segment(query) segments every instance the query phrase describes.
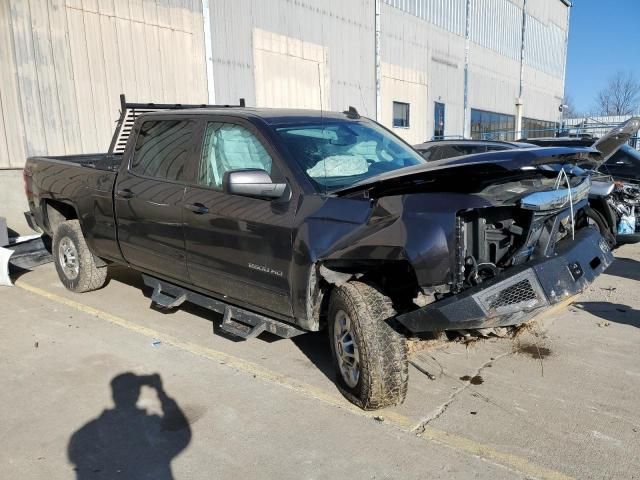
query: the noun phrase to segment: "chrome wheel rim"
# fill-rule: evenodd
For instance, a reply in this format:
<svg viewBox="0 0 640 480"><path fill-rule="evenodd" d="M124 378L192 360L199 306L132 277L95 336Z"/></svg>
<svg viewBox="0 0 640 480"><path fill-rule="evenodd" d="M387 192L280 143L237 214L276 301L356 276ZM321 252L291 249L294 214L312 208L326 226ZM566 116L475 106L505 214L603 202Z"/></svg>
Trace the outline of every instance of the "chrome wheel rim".
<svg viewBox="0 0 640 480"><path fill-rule="evenodd" d="M79 271L79 263L77 250L74 244L69 237L63 237L60 241L58 249L58 256L59 264L67 278L72 280L78 277Z"/></svg>
<svg viewBox="0 0 640 480"><path fill-rule="evenodd" d="M341 374L345 382L350 388L354 388L357 384L360 376L360 361L356 338L352 323L348 315L343 310L339 310L336 314L334 321L334 347L336 356Z"/></svg>

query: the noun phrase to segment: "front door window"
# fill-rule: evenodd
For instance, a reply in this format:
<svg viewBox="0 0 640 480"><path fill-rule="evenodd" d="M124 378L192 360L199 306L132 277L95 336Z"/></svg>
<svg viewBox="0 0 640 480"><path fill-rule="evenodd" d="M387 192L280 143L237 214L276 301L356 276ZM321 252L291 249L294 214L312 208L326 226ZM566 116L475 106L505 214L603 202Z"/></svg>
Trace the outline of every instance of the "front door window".
<svg viewBox="0 0 640 480"><path fill-rule="evenodd" d="M200 185L216 189L222 191L222 182L225 172L234 170L249 169L260 169L272 174L272 160L269 154L258 139L247 129L239 125L227 123L213 122L208 124L205 135L198 181Z"/></svg>

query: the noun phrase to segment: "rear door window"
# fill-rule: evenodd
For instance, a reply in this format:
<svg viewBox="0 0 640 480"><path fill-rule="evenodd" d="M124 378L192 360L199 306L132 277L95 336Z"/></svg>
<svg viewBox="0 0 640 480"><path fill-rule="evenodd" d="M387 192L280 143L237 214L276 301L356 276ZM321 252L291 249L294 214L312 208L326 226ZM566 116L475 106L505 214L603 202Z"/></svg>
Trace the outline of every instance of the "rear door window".
<svg viewBox="0 0 640 480"><path fill-rule="evenodd" d="M137 175L173 181L186 181L187 166L189 155L193 145L193 138L196 128L196 122L189 120L154 120L143 122L137 138L133 157L130 167L130 171Z"/></svg>

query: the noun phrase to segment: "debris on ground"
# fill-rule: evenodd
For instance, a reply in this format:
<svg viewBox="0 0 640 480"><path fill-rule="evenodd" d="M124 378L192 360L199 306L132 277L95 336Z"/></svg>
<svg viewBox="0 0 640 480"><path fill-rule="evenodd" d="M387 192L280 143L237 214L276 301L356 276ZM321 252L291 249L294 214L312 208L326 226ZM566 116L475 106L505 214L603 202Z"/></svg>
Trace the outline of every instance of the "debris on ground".
<svg viewBox="0 0 640 480"><path fill-rule="evenodd" d="M409 363L426 376L431 380L436 380L436 376L431 373L424 368L416 362L412 361Z"/></svg>
<svg viewBox="0 0 640 480"><path fill-rule="evenodd" d="M410 356L420 351L426 350L430 350L441 347L447 344L449 340L445 333L441 332L421 337L412 337L407 339L407 354Z"/></svg>
<svg viewBox="0 0 640 480"><path fill-rule="evenodd" d="M608 327L610 324L610 322L608 321L601 321L597 323L598 327Z"/></svg>
<svg viewBox="0 0 640 480"><path fill-rule="evenodd" d="M468 375L466 375L461 377L460 378L461 381L468 382L473 385L479 385L483 383L484 383L483 377L479 375L476 375L472 377Z"/></svg>

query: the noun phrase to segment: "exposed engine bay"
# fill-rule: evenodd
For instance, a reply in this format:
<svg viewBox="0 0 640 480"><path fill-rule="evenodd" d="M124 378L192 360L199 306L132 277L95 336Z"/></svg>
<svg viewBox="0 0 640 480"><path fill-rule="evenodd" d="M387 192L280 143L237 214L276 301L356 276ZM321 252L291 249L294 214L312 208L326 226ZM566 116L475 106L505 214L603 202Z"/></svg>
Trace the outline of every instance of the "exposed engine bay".
<svg viewBox="0 0 640 480"><path fill-rule="evenodd" d="M607 202L615 213L617 220L617 234L629 234L640 233L640 185L630 184L620 182L616 182L613 190L607 198Z"/></svg>
<svg viewBox="0 0 640 480"><path fill-rule="evenodd" d="M584 209L590 181L582 177L569 177L561 171L556 179L542 177L492 186L483 191L480 195L493 195L498 193L502 200L514 205L483 208L460 212L457 224L457 267L452 288L453 294L491 279L507 268L525 263L530 260L553 256L556 244L568 236L572 237L577 229L588 226ZM560 187L560 180L566 182L566 188Z"/></svg>

